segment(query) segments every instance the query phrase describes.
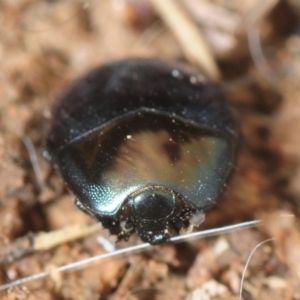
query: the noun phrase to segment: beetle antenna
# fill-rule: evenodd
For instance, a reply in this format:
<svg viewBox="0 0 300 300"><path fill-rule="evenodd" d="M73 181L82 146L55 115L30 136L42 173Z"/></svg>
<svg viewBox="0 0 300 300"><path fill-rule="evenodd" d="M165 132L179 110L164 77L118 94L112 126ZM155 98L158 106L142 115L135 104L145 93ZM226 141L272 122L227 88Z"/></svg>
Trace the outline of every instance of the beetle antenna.
<svg viewBox="0 0 300 300"><path fill-rule="evenodd" d="M67 264L51 270L39 273L22 278L0 286L0 291L6 290L34 280L45 278L49 276L54 273L63 272L80 268L86 266L95 262L109 258L120 256L127 254L144 250L151 245L147 243L141 244L116 250L115 251L102 254L89 258L78 261L73 263ZM169 240L172 242L176 242L176 243L190 240L203 238L218 235L240 230L248 228L252 228L257 226L262 221L258 220L253 220L255 221L250 221L227 226L195 232L179 236L173 237Z"/></svg>

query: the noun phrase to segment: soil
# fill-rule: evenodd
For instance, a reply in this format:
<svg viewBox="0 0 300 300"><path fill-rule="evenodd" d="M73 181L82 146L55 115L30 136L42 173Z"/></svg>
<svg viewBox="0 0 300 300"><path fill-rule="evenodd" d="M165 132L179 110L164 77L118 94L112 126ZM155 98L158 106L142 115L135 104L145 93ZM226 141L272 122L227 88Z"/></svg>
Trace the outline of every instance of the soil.
<svg viewBox="0 0 300 300"><path fill-rule="evenodd" d="M256 0L247 0L242 8L238 1L212 1L216 8L225 10L250 23L234 31L226 32L228 48L220 48L220 43L209 44L223 78L219 80L239 122L241 137L235 168L226 190L215 207L206 213L206 218L200 229L213 228L255 219L263 220L258 227L202 239L175 244L171 243L150 247L146 250L100 261L79 269L61 273L53 270L48 277L13 287L1 292L0 300L27 299L189 299L239 299L240 284L243 288L242 299L300 299L300 233L299 228L300 202L300 137L300 91L299 87L300 69L299 5L297 1L273 1L273 6L256 22L247 20L252 7L257 9ZM65 242L48 250L38 251L33 245L37 236L42 232L52 233L56 230L74 225L85 227L96 222L75 207L72 196L59 176L43 157L45 139L51 117L51 109L58 96L70 82L91 69L104 63L127 57L155 57L189 64L172 30L165 25L164 18L155 11L149 2L128 0L73 1L1 0L0 5L0 248L0 285L72 262L107 252L98 238L103 236L114 241L104 229L83 238ZM197 1L188 0L188 7L181 7L202 29L208 41L213 40L213 26L198 16L196 5L192 13L190 9ZM250 49L247 39L259 32L263 57L253 39ZM117 243L116 248L122 248L141 243L134 235L129 241Z"/></svg>

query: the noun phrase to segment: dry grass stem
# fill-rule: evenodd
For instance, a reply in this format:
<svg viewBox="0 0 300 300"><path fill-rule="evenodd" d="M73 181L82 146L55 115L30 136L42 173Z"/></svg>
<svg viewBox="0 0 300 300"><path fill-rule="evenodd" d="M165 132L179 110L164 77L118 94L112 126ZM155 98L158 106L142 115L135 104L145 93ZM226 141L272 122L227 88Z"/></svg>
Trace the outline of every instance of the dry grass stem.
<svg viewBox="0 0 300 300"><path fill-rule="evenodd" d="M221 76L211 51L200 29L196 24L174 0L148 0L152 5L169 27L178 40L186 57L189 61L202 69L211 79L216 80L220 79Z"/></svg>

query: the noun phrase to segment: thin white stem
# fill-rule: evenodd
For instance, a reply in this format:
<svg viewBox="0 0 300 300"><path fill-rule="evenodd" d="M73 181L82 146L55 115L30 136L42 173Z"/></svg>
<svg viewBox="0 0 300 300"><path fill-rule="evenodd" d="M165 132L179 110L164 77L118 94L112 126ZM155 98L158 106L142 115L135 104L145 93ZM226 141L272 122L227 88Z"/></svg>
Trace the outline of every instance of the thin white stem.
<svg viewBox="0 0 300 300"><path fill-rule="evenodd" d="M255 246L255 247L251 252L249 256L245 265L245 267L243 271L241 281L239 295L239 299L242 300L243 282L244 284L245 274L247 269L249 265L251 259L255 251L261 246L266 243L271 241L275 239L276 238L270 238L266 240L261 242Z"/></svg>
<svg viewBox="0 0 300 300"><path fill-rule="evenodd" d="M35 280L47 277L52 273L63 272L73 269L76 269L101 260L126 254L143 250L151 246L147 242L142 244L133 246L122 249L116 250L112 252L98 255L93 257L81 260L76 262L61 266L53 270L47 272L47 271L25 277L0 286L0 291L1 291L26 283ZM213 236L227 233L248 228L252 228L257 226L262 221L258 220L252 221L226 226L219 228L205 230L174 237L171 238L171 242L181 242L193 239L200 238L204 238L209 236Z"/></svg>

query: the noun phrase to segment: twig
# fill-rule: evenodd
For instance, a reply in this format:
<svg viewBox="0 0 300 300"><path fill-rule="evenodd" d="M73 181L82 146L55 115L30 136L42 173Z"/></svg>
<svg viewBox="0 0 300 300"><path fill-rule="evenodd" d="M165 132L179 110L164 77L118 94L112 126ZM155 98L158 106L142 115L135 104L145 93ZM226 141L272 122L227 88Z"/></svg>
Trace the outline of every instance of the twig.
<svg viewBox="0 0 300 300"><path fill-rule="evenodd" d="M148 0L166 23L172 31L180 44L185 55L190 62L200 67L207 76L214 80L220 79L220 73L205 39L200 29L184 11L174 0Z"/></svg>
<svg viewBox="0 0 300 300"><path fill-rule="evenodd" d="M76 262L61 266L55 269L50 272L47 271L28 276L0 286L0 291L1 291L38 279L44 278L50 275L54 272L65 272L71 270L77 269L81 267L86 266L101 260L114 257L121 256L127 254L131 254L138 251L145 250L151 246L147 243L143 243L138 245L116 250L112 252L102 254L81 260ZM169 240L172 242L182 242L184 241L208 237L231 232L247 228L251 228L255 227L259 225L261 221L257 220L227 226L219 228L210 229L197 232L190 233L185 235L173 237Z"/></svg>
<svg viewBox="0 0 300 300"><path fill-rule="evenodd" d="M22 139L23 142L28 152L29 156L32 166L37 182L37 183L40 190L41 192L45 186L44 180L43 179L42 172L40 168L37 156L34 145L33 145L32 141L28 136L24 136Z"/></svg>
<svg viewBox="0 0 300 300"><path fill-rule="evenodd" d="M11 262L34 252L39 251L43 251L48 250L63 243L70 242L89 235L98 231L102 228L100 222L95 224L86 226L74 225L66 227L62 229L57 230L46 233L47 232L41 232L37 234L29 234L23 237L17 239L13 242L9 244L0 247L0 263L6 263Z"/></svg>

